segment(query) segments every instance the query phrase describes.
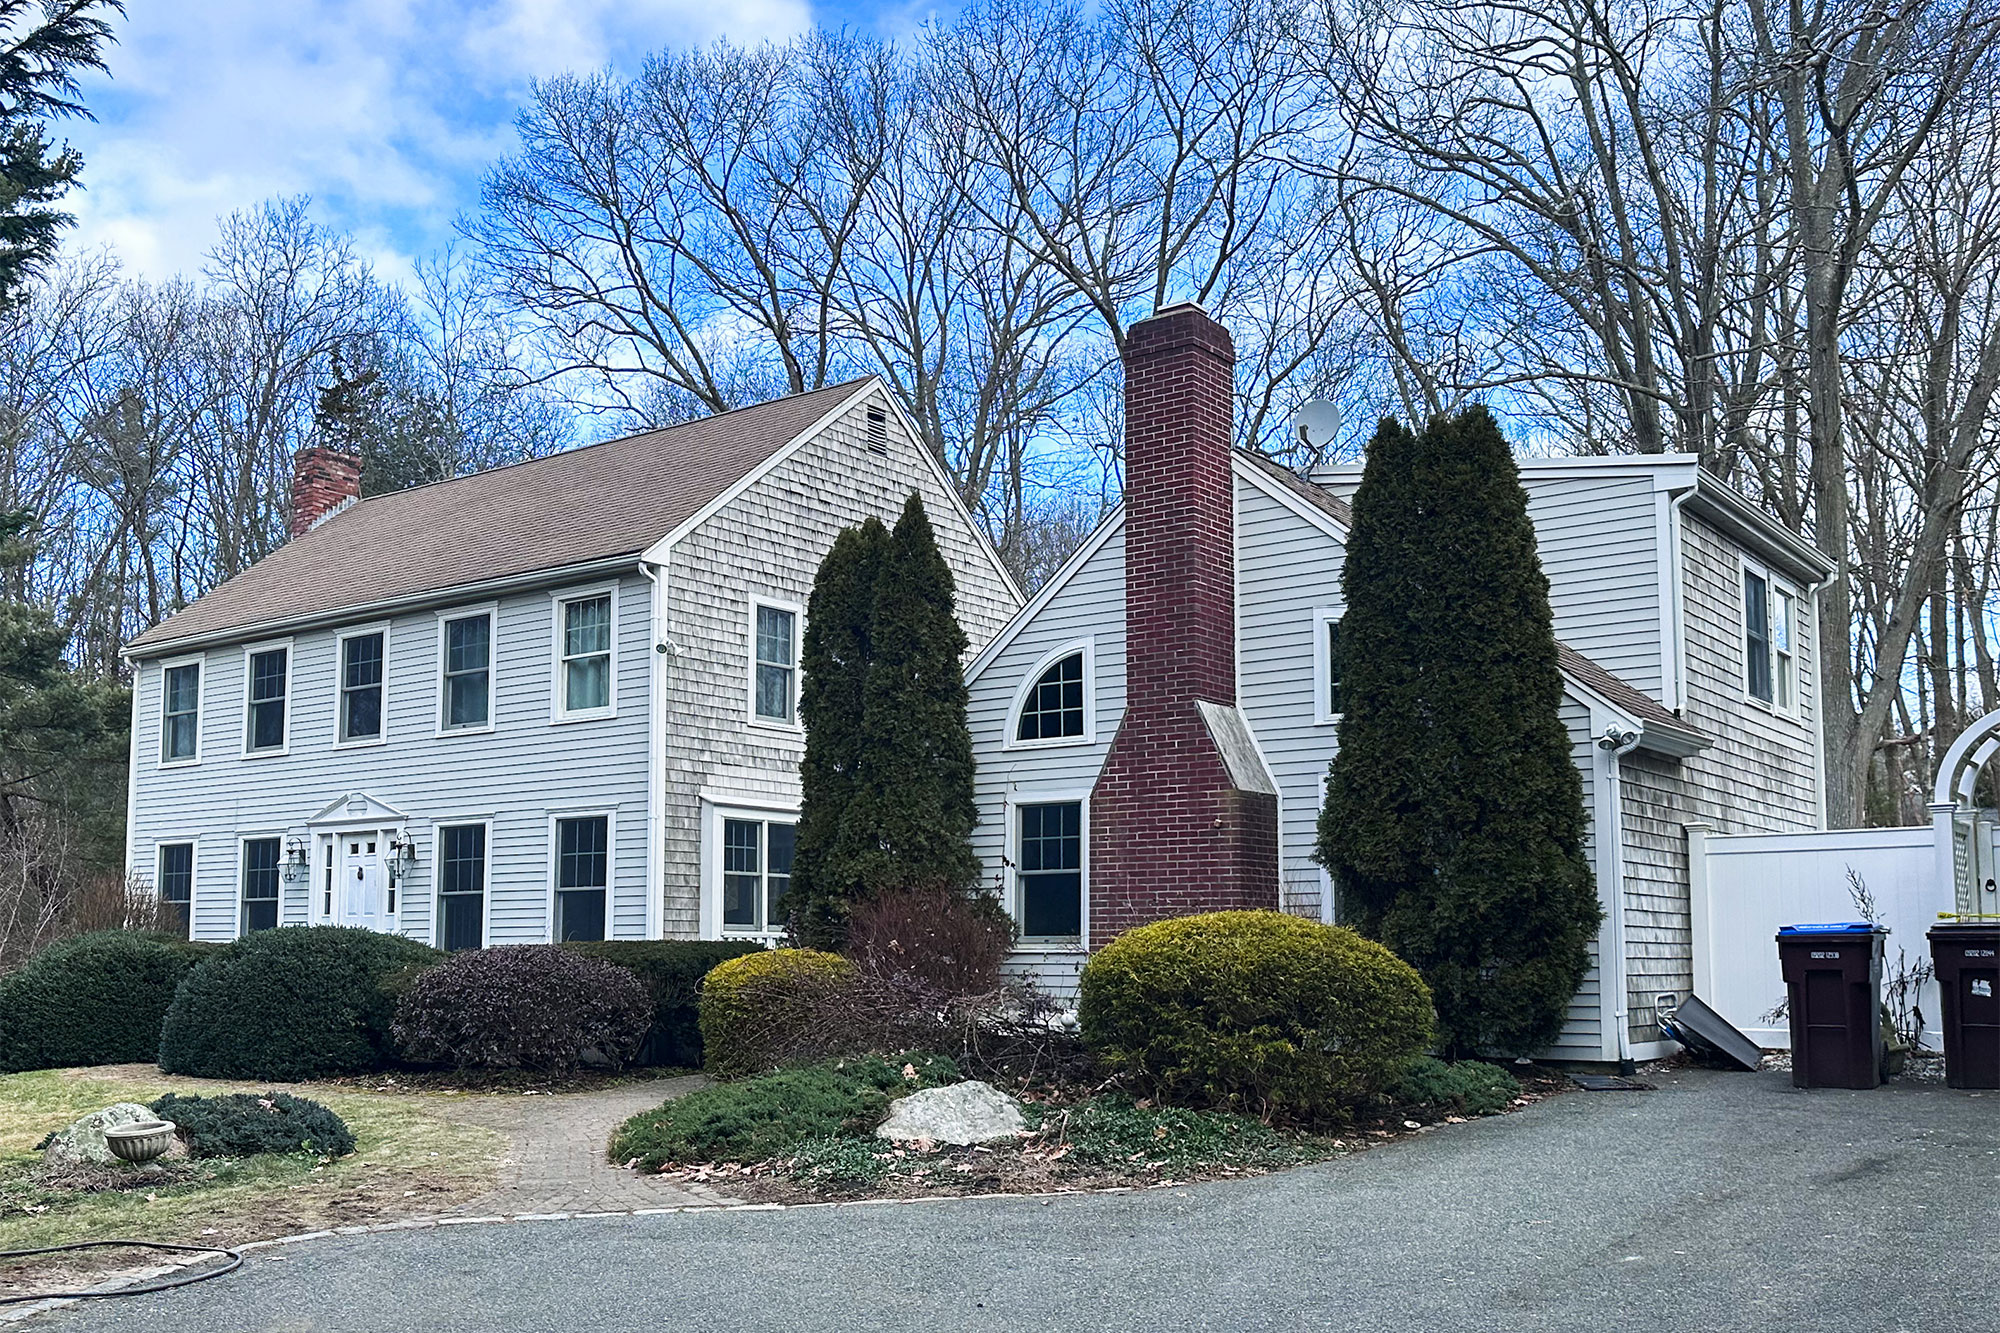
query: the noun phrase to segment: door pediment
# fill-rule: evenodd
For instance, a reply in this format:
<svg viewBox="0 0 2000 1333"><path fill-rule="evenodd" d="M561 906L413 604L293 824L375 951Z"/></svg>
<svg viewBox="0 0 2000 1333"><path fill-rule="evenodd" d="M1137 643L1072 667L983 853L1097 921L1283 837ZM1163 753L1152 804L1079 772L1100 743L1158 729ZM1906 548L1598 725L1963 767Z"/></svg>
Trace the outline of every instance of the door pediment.
<svg viewBox="0 0 2000 1333"><path fill-rule="evenodd" d="M307 822L309 827L362 824L397 825L407 822L407 814L364 792L357 791L345 794L322 809Z"/></svg>

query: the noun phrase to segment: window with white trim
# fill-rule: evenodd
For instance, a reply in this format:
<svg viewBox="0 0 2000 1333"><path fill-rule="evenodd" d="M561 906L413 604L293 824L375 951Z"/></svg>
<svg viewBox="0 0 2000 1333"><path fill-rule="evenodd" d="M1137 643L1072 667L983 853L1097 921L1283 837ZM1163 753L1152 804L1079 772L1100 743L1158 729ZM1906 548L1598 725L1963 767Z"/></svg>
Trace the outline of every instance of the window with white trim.
<svg viewBox="0 0 2000 1333"><path fill-rule="evenodd" d="M381 740L384 735L385 636L381 630L349 635L340 640L340 685L338 709L338 738L343 743Z"/></svg>
<svg viewBox="0 0 2000 1333"><path fill-rule="evenodd" d="M786 924L785 897L789 889L794 858L796 825L789 821L726 817L721 822L721 923L724 931L768 933L782 930Z"/></svg>
<svg viewBox="0 0 2000 1333"><path fill-rule="evenodd" d="M607 592L558 601L558 714L566 717L607 712L612 705L613 627L612 595Z"/></svg>
<svg viewBox="0 0 2000 1333"><path fill-rule="evenodd" d="M1751 697L1770 704L1773 698L1770 623L1770 601L1768 579L1760 573L1746 569L1744 576L1744 612L1746 655L1746 689Z"/></svg>
<svg viewBox="0 0 2000 1333"><path fill-rule="evenodd" d="M781 607L759 603L754 605L753 713L758 720L792 723L795 718L797 663L796 613Z"/></svg>
<svg viewBox="0 0 2000 1333"><path fill-rule="evenodd" d="M487 827L482 823L443 826L439 828L438 859L438 911L437 946L448 952L483 948L485 895L487 874Z"/></svg>
<svg viewBox="0 0 2000 1333"><path fill-rule="evenodd" d="M1016 741L1043 741L1082 737L1086 729L1085 692L1085 654L1079 650L1065 656L1045 669L1029 689L1019 711L1015 732Z"/></svg>
<svg viewBox="0 0 2000 1333"><path fill-rule="evenodd" d="M1773 670L1773 701L1776 708L1789 713L1796 708L1796 597L1780 584L1773 588L1771 639Z"/></svg>
<svg viewBox="0 0 2000 1333"><path fill-rule="evenodd" d="M199 736L200 662L190 662L166 667L162 674L162 718L161 763L191 762L198 758Z"/></svg>
<svg viewBox="0 0 2000 1333"><path fill-rule="evenodd" d="M489 727L491 718L492 615L488 611L470 615L447 618L442 621L440 724L442 730L474 730Z"/></svg>
<svg viewBox="0 0 2000 1333"><path fill-rule="evenodd" d="M1743 601L1745 661L1744 683L1747 697L1790 715L1798 709L1798 675L1799 599L1795 590L1759 567L1745 563L1743 578Z"/></svg>
<svg viewBox="0 0 2000 1333"><path fill-rule="evenodd" d="M281 843L278 837L246 839L242 844L241 901L240 932L246 935L255 931L275 928L278 924Z"/></svg>
<svg viewBox="0 0 2000 1333"><path fill-rule="evenodd" d="M191 938L191 915L193 880L194 844L190 842L160 844L157 851L157 889L163 918L162 927L166 932L185 938Z"/></svg>
<svg viewBox="0 0 2000 1333"><path fill-rule="evenodd" d="M285 646L249 652L246 661L246 727L245 748L248 754L286 749L289 672L289 650Z"/></svg>
<svg viewBox="0 0 2000 1333"><path fill-rule="evenodd" d="M1081 937L1083 878L1082 809L1079 801L1018 805L1017 878L1023 939L1073 940Z"/></svg>
<svg viewBox="0 0 2000 1333"><path fill-rule="evenodd" d="M604 815L557 819L556 824L556 850L555 937L557 941L593 941L606 939L609 856L609 820Z"/></svg>
<svg viewBox="0 0 2000 1333"><path fill-rule="evenodd" d="M1322 724L1336 723L1344 710L1344 661L1340 610L1320 609L1313 612L1313 693L1315 722Z"/></svg>

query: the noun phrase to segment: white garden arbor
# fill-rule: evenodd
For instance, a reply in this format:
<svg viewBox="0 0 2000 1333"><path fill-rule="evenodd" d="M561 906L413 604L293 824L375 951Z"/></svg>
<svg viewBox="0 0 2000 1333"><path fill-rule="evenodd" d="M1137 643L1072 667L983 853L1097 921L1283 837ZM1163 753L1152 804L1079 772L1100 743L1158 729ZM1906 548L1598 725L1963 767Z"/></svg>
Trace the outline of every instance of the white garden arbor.
<svg viewBox="0 0 2000 1333"><path fill-rule="evenodd" d="M1930 810L1935 835L1938 880L1952 885L1955 910L1961 914L2000 914L2000 855L1996 855L1996 811L1977 804L1980 777L1989 763L2000 754L2000 710L1978 719L1959 736L1940 762Z"/></svg>

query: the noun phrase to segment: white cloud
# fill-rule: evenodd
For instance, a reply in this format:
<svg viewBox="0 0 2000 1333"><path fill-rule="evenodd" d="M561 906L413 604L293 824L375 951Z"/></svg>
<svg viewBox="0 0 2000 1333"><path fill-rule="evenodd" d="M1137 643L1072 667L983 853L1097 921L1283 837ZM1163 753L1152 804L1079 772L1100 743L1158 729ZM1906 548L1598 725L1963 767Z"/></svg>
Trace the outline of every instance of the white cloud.
<svg viewBox="0 0 2000 1333"><path fill-rule="evenodd" d="M651 50L726 37L748 42L795 32L811 19L803 0L381 0L207 0L197 7L135 3L108 58L112 81L93 80L85 90L102 123L59 127L86 155L85 190L71 197L80 245L109 244L134 270L154 276L198 269L218 215L279 194L310 193L319 218L354 232L390 273L405 268L412 254L447 240L451 216L472 202L479 173L512 143L511 118L531 78L573 68L632 67Z"/></svg>

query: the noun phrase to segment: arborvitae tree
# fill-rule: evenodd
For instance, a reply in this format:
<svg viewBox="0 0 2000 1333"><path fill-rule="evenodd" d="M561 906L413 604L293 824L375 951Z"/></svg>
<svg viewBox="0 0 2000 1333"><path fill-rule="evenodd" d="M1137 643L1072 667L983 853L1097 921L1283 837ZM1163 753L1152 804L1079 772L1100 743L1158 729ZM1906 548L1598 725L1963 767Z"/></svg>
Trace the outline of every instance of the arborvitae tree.
<svg viewBox="0 0 2000 1333"><path fill-rule="evenodd" d="M860 893L860 875L835 856L839 835L853 789L863 742L863 714L877 576L891 537L885 526L871 515L859 527L842 530L817 572L808 604L800 658L802 674L799 709L807 738L801 769L801 806L791 884L787 897L792 926L804 941L823 946L840 938L846 907Z"/></svg>
<svg viewBox="0 0 2000 1333"><path fill-rule="evenodd" d="M1433 421L1420 437L1386 421L1375 438L1357 495L1343 579L1343 715L1318 836L1320 857L1341 887L1343 914L1419 969L1435 993L1440 1043L1448 1054L1494 1051L1525 1054L1553 1041L1589 964L1588 945L1602 919L1583 843L1582 790L1559 711L1562 688L1548 595L1516 466L1497 423L1483 407Z"/></svg>
<svg viewBox="0 0 2000 1333"><path fill-rule="evenodd" d="M956 618L954 582L919 497L912 493L890 537L877 580L870 643L872 662L866 678L862 744L852 793L834 858L865 892L900 886L972 888L980 866L969 842L977 817L973 786L974 770L963 668L967 639Z"/></svg>

